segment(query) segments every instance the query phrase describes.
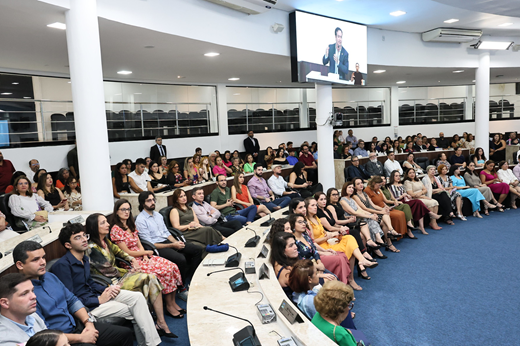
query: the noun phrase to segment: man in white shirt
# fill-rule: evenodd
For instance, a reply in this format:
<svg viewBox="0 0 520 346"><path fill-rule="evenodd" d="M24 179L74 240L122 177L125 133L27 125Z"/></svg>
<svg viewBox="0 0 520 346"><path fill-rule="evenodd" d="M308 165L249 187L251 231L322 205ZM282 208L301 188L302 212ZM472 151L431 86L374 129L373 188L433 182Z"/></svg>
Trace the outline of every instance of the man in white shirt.
<svg viewBox="0 0 520 346"><path fill-rule="evenodd" d="M269 186L275 195L280 196L286 196L291 198L300 197L299 193L292 191L286 191L287 187L293 188L293 184L287 183L281 175L282 170L281 165L273 165L272 167L273 175L269 178L267 182Z"/></svg>
<svg viewBox="0 0 520 346"><path fill-rule="evenodd" d="M387 177L389 177L392 171L397 170L402 176L403 172L403 171L401 166L398 161L395 160L395 155L392 151L387 155L388 159L384 164L385 172Z"/></svg>
<svg viewBox="0 0 520 346"><path fill-rule="evenodd" d="M25 172L27 177L32 181L34 176L36 173L40 168L40 164L38 160L36 159L31 159L29 162L29 170L28 170Z"/></svg>
<svg viewBox="0 0 520 346"><path fill-rule="evenodd" d="M131 191L133 193L140 193L147 190L154 192L150 183L151 179L148 174L144 172L146 165L145 159L140 158L135 161L135 170L127 175L133 179L130 181Z"/></svg>

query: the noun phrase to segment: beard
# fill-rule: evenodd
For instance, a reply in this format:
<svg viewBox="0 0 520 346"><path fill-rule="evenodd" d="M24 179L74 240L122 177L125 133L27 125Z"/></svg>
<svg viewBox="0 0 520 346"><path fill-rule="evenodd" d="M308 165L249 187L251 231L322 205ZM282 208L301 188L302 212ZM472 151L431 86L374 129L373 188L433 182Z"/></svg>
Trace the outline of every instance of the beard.
<svg viewBox="0 0 520 346"><path fill-rule="evenodd" d="M155 206L157 205L153 204L150 206L148 206L144 205L144 209L149 211L153 211L155 210Z"/></svg>

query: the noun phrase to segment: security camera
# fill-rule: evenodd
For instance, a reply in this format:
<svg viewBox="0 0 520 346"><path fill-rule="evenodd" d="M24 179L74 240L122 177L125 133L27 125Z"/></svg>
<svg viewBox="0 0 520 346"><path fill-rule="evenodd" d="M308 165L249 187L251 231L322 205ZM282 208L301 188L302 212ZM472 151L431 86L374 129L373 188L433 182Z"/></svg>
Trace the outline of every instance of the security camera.
<svg viewBox="0 0 520 346"><path fill-rule="evenodd" d="M279 33L283 31L284 29L285 28L283 24L276 23L271 26L272 29L275 33Z"/></svg>
<svg viewBox="0 0 520 346"><path fill-rule="evenodd" d="M333 119L333 125L336 126L342 126L343 124L343 114L339 112L337 113L335 113Z"/></svg>

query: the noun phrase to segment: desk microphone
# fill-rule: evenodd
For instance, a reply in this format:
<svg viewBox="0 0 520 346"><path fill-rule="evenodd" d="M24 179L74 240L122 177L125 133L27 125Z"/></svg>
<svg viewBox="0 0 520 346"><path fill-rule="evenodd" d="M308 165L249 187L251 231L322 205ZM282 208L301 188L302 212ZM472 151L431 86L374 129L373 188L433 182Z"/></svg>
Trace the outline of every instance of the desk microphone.
<svg viewBox="0 0 520 346"><path fill-rule="evenodd" d="M238 273L230 278L229 279L229 284L233 292L244 291L242 290L247 290L250 288L250 284L245 276L245 272L242 268L236 267L237 268L232 268L214 271L206 274L209 276L215 273L233 270L237 270L237 269L241 271L241 273Z"/></svg>
<svg viewBox="0 0 520 346"><path fill-rule="evenodd" d="M271 213L269 215L269 219L261 224L262 227L268 227L273 223L275 222L275 219L272 218Z"/></svg>
<svg viewBox="0 0 520 346"><path fill-rule="evenodd" d="M241 259L241 254L236 247L232 246L228 244L228 245L236 250L236 253L228 257L225 264L225 267L238 267Z"/></svg>
<svg viewBox="0 0 520 346"><path fill-rule="evenodd" d="M255 235L255 236L246 241L245 247L256 247L260 239L260 235L259 237L254 230L248 227L246 227L246 229L252 231Z"/></svg>
<svg viewBox="0 0 520 346"><path fill-rule="evenodd" d="M233 335L233 342L235 346L243 345L262 346L258 339L256 332L253 325L249 320L219 311L210 308L204 305L203 309L215 312L247 322L251 325L240 330Z"/></svg>

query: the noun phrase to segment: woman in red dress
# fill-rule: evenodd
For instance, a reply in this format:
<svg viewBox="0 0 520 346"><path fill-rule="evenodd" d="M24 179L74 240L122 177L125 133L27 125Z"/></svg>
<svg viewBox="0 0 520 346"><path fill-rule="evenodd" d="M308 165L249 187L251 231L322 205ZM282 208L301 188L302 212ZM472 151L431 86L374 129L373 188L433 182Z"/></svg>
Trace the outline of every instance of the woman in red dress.
<svg viewBox="0 0 520 346"><path fill-rule="evenodd" d="M121 249L138 261L142 272L149 274L155 274L163 287L163 293L167 308L165 314L175 318L183 318L186 311L179 306L175 301L175 297L178 287L182 285L182 280L180 272L177 265L164 258L153 255L153 251L145 251L138 237L138 231L135 227L134 219L131 212L131 205L127 200L121 199L115 203L111 225L110 237L113 243L117 244Z"/></svg>
<svg viewBox="0 0 520 346"><path fill-rule="evenodd" d="M255 205L248 188L246 184L244 184L244 172L234 176L234 182L231 188L231 196L234 202L243 206L246 208L252 205ZM257 206L257 214L262 217L270 213L269 209L265 205L261 204Z"/></svg>

